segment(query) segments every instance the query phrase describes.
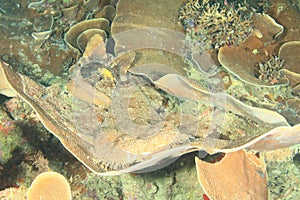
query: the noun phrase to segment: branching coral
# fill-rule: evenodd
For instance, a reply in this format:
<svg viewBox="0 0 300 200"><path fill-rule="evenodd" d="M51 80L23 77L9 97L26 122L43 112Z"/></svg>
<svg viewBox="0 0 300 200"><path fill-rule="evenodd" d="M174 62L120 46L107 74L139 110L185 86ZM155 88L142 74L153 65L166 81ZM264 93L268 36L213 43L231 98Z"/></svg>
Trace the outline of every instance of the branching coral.
<svg viewBox="0 0 300 200"><path fill-rule="evenodd" d="M241 4L237 4L237 6L226 5L222 5L218 3L211 3L207 0L203 0L200 4L200 0L189 0L180 10L179 19L182 23L188 35L194 40L199 42L203 42L204 49L209 49L213 48L217 49L225 45L237 45L246 39L253 31L251 18L251 14L245 6Z"/></svg>
<svg viewBox="0 0 300 200"><path fill-rule="evenodd" d="M258 78L273 85L277 84L280 78L280 75L279 70L282 69L284 62L283 60L276 56L274 56L267 58L265 61L258 64L258 74L259 72Z"/></svg>

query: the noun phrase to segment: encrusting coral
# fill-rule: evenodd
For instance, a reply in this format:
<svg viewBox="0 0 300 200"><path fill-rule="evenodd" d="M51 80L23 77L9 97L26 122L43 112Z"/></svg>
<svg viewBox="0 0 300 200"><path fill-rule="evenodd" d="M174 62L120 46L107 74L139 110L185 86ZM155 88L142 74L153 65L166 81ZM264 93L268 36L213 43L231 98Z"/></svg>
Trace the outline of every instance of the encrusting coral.
<svg viewBox="0 0 300 200"><path fill-rule="evenodd" d="M233 7L228 5L228 6L217 3L210 3L209 0L203 0L202 2L198 0L189 0L180 10L179 15L179 19L182 23L189 37L196 41L202 41L205 49L217 49L223 46L228 45L237 45L246 39L253 31L252 25L251 14L245 6L240 3Z"/></svg>
<svg viewBox="0 0 300 200"><path fill-rule="evenodd" d="M48 200L68 200L72 199L70 186L68 182L63 175L60 174L56 172L44 172L37 176L32 183L31 187L28 190L27 196L27 200L35 200L39 199Z"/></svg>

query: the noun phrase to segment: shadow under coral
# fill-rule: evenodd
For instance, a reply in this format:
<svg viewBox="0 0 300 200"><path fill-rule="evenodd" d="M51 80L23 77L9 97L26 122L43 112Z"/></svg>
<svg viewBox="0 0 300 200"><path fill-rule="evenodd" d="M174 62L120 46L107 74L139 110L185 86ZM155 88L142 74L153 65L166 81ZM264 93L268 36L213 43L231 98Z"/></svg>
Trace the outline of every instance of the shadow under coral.
<svg viewBox="0 0 300 200"><path fill-rule="evenodd" d="M51 168L51 170L66 174L67 178L75 174L79 174L84 178L86 173L86 168L69 153L62 145L57 138L44 129L40 123L35 121L33 125L29 122L17 122L16 125L21 128L22 135L21 140L23 140L20 146L19 146L13 150L11 159L4 163L0 165L0 178L2 183L0 187L0 190L10 187L18 187L23 184L28 187L26 182L26 178L30 182L33 177L39 173L38 164L35 163L39 162L37 155L42 155L46 161L44 164L46 168Z"/></svg>

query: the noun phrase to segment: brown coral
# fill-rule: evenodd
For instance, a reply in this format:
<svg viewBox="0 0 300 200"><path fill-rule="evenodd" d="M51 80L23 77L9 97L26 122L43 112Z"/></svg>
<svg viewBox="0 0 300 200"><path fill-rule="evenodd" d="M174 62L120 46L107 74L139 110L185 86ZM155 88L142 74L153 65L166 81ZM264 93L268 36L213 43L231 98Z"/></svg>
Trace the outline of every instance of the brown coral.
<svg viewBox="0 0 300 200"><path fill-rule="evenodd" d="M227 154L225 156L220 162L215 163L211 163L205 162L201 160L196 157L195 159L197 172L199 181L208 196L212 199L226 200L229 199L267 199L267 191L266 176L264 167L259 158L256 157L253 153L249 153L242 150Z"/></svg>
<svg viewBox="0 0 300 200"><path fill-rule="evenodd" d="M283 31L283 28L280 24L276 23L274 19L268 15L264 14L253 14L253 26L256 30L253 35L248 38L242 43L235 47L223 47L219 49L218 55L218 59L222 66L239 78L244 82L247 82L254 85L271 85L269 81L266 80L269 78L258 78L260 75L258 68L256 67L257 63L262 63L264 66L267 58L268 60L273 54L277 55L276 49L278 44L275 42L275 38L280 37ZM280 61L277 58L276 62ZM263 69L260 70L264 73Z"/></svg>
<svg viewBox="0 0 300 200"><path fill-rule="evenodd" d="M280 75L279 70L282 69L284 62L283 60L276 56L273 56L268 58L264 61L259 63L258 66L258 74L259 72L258 78L264 81L265 82L269 83L272 85L274 85L278 83L280 79Z"/></svg>

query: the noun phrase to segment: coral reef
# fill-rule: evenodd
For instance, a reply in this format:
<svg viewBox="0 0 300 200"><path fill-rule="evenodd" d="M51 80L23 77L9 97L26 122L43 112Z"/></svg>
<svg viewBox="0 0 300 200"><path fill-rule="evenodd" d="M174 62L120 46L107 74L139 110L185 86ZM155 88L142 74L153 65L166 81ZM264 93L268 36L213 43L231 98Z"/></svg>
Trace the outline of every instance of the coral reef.
<svg viewBox="0 0 300 200"><path fill-rule="evenodd" d="M270 16L266 14L253 14L253 25L255 29L255 33L248 38L243 42L237 46L226 46L219 49L218 54L218 60L222 66L224 68L233 74L238 77L244 82L249 83L255 85L272 85L258 78L256 64L262 62L266 59L272 55L278 55L274 48L279 44L275 42L276 38L281 36L283 32L283 27L279 24Z"/></svg>
<svg viewBox="0 0 300 200"><path fill-rule="evenodd" d="M173 199L177 200L184 199L201 199L203 192L196 178L189 178L192 177L196 177L196 170L194 164L194 154L184 156L178 160L172 165L154 172L145 173L139 174L133 173L110 177L104 176L100 176L90 173L83 179L74 183L78 186L74 186L71 188L82 187L80 194L73 194L73 198L82 200L97 199L141 199L150 200Z"/></svg>
<svg viewBox="0 0 300 200"><path fill-rule="evenodd" d="M97 85L103 93L121 79L123 87L134 77L134 72L138 73L146 79L153 79L152 83L139 88L141 92L131 93L129 116L137 124L146 124L150 121L147 117L149 101L156 100L155 111L168 115L166 127L161 133L162 137L155 137L144 139L142 134L138 139L115 133L110 129L97 139L91 134L78 136L87 139L87 148L81 148L81 143L73 139L79 135L72 132L82 124L89 126L104 121L104 114L94 117L76 119L75 123L67 121L79 113L68 112L69 104L80 109L70 92L63 86L64 80L58 76L69 77L69 67L74 64L77 53L73 53L73 46L84 52L90 37L96 33L102 35L103 41L109 36L142 26L155 26L168 28L182 33L183 29L179 26L177 12L182 0L162 1L136 0L127 1L93 0L80 1L74 0L55 1L51 0L41 0L28 4L27 0L10 1L0 4L0 16L4 43L0 49L0 56L16 70L47 87L41 87L37 84L10 84L25 90L18 90L20 96L29 91L36 89L27 95L30 99L37 95L41 99L29 101L36 112L18 98L12 98L1 106L0 116L0 178L2 183L0 189L0 199L25 199L24 194L32 181L37 175L51 169L62 174L70 180L73 199L200 199L204 192L198 183L194 161L195 154L186 155L173 164L163 169L148 173L139 174L131 173L112 177L102 176L92 173L73 157L73 153L78 158L91 158L84 153L93 146L102 144L104 140L121 145L116 149L124 150L127 157L131 152L147 154L160 145L168 144L172 126L167 124L176 124L178 120L190 121L179 127L189 141L200 135L190 134L193 120L201 120L200 129L206 130L213 109L217 110L217 106L211 109L207 106L201 106L205 98L198 98L197 103L185 101L169 94L162 100L153 91L163 95L162 90L168 88L183 95L185 90L188 97L192 87L200 85L209 88L205 78L197 68L186 68L179 59L172 54L165 51L149 50L140 50L133 54L132 59L120 59L113 68L105 67L97 71L97 79L106 80ZM271 70L275 65L264 62L258 63L257 78L254 73L255 64L272 54L279 39L281 44L297 37L298 25L287 27L287 38L280 40L283 26L276 24L272 18L261 15L255 18L246 9L246 4L230 0L186 0L179 17L190 39L208 49L228 55L227 60L222 59L222 65L234 66L241 71L232 73L221 68L227 81L226 92L253 106L267 108L272 113L268 117L276 119L270 109L283 115L291 125L299 124L299 99L295 99L289 86L276 85L278 69ZM270 198L280 198L297 198L299 181L299 155L288 150L278 151L272 162L268 162ZM232 133L221 136L222 141L244 139L253 130L263 132L253 121L247 119L249 115L232 112L233 117L226 121L226 127ZM127 165L117 153L111 152L103 159L99 156L86 166L98 163L101 168L106 161L110 167L116 167L116 171ZM297 70L295 56L298 52L290 53L286 50L272 59L286 59L283 68L292 67ZM151 75L156 75L160 78L173 71L160 67L147 66L138 71L139 65L149 63L148 61L165 64L176 71L176 75L165 77L165 82ZM289 20L281 20L282 15L288 7L286 2L278 7L272 5L270 12L275 8L276 21L290 24ZM256 78L253 82L258 84L250 87L238 77L242 72ZM222 166L210 178L214 177L218 180L226 180L228 174L223 173L224 161L217 164ZM37 114L41 114L41 122L59 122L51 124L55 135L51 135L39 122ZM229 158L227 168L233 169L232 162L237 163L247 156L236 155L235 159ZM243 41L253 32L255 36L248 43L257 42L258 46L243 45ZM236 100L234 104L242 110L250 113L255 111ZM293 93L299 91L299 75L292 80ZM164 166L158 161L151 161L150 169L154 170ZM107 31L87 24L95 23L99 25L100 21L106 23ZM228 192L229 198L243 190L237 186ZM252 20L263 22L258 30L252 30ZM53 114L48 108L53 105L56 112L45 121L45 114ZM260 168L248 173L263 175ZM180 112L180 118L170 116L171 112ZM181 76L193 81L194 85L189 85ZM113 4L121 2L116 14ZM128 111L117 107L116 111L122 114ZM67 152L65 148L70 146L78 149ZM268 113L256 111L257 115L250 117L264 115ZM126 90L119 96L125 96L131 91ZM237 165L236 171L244 169L242 165ZM290 56L290 65L285 66L288 61L285 56ZM242 60L241 64L234 64L233 60ZM105 153L113 149L103 146ZM249 191L252 187L245 185L243 189ZM23 76L19 76L24 82L29 80ZM283 168L293 162L295 166ZM122 47L120 38L116 44ZM284 137L274 136L276 141ZM262 144L271 144L265 140L262 140ZM120 79L116 73L123 72ZM258 81L271 83L262 85ZM283 157L294 157L287 161ZM197 95L207 98L198 91ZM94 20L103 17L108 20ZM291 80L292 75L284 73ZM184 138L177 143L184 144ZM135 42L143 46L135 37ZM251 60L250 66L244 62ZM116 97L110 92L108 97ZM128 130L132 126L125 123ZM187 115L192 112L196 117ZM113 32L109 31L111 23ZM63 116L58 119L52 116ZM222 184L215 189L223 188ZM45 99L53 100L45 103ZM106 127L110 126L106 119ZM100 143L91 144L95 140ZM227 100L232 100L228 94ZM155 114L154 119L160 119ZM99 172L97 167L93 172ZM254 180L252 175L248 180ZM252 6L258 3L253 1ZM172 40L163 40L168 43ZM271 27L276 28L270 32ZM83 152L83 157L78 154ZM290 49L296 49L294 45Z"/></svg>
<svg viewBox="0 0 300 200"><path fill-rule="evenodd" d="M199 0L191 0L186 2L186 3L180 10L179 18L183 25L186 31L188 36L192 38L193 40L198 41L204 46L204 50L213 48L217 49L223 46L228 45L237 45L243 41L252 34L253 29L251 23L251 13L246 10L248 10L246 6L239 3L235 6L222 5L219 3L211 3L208 1L203 0L202 2Z"/></svg>

